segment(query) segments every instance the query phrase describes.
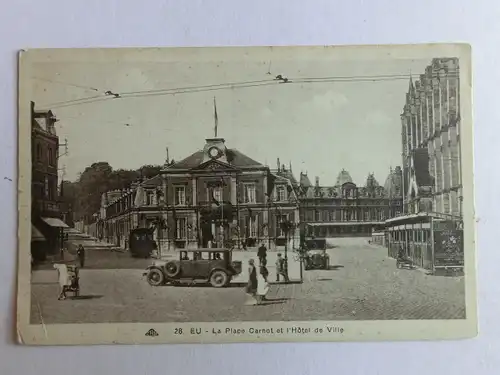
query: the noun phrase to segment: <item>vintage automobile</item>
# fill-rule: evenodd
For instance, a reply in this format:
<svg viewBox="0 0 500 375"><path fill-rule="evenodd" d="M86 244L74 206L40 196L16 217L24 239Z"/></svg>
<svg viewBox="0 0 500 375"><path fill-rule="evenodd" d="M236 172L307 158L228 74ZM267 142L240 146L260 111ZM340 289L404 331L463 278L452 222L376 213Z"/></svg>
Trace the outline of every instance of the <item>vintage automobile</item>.
<svg viewBox="0 0 500 375"><path fill-rule="evenodd" d="M160 286L168 283L173 284L179 284L184 281L193 283L198 280L210 283L213 287L218 288L227 286L231 282L232 278L242 272L242 261L232 261L232 250L223 248L203 248L201 249L183 250L178 252L177 257L170 259L155 260L146 270L145 275L149 284L153 286Z"/></svg>
<svg viewBox="0 0 500 375"><path fill-rule="evenodd" d="M328 254L326 250L326 239L309 239L304 241L304 262L306 270L317 269L328 269L330 265L330 259Z"/></svg>

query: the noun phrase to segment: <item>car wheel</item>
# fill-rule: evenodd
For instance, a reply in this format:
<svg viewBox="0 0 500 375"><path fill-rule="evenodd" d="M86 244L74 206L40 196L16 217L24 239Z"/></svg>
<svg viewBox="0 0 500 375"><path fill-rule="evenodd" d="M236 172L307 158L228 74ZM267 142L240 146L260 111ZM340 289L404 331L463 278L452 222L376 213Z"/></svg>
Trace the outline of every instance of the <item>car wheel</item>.
<svg viewBox="0 0 500 375"><path fill-rule="evenodd" d="M163 274L160 269L153 268L148 272L147 279L148 283L152 286L158 286L163 284L165 279Z"/></svg>
<svg viewBox="0 0 500 375"><path fill-rule="evenodd" d="M229 277L227 273L225 271L221 270L217 270L213 272L212 273L210 277L210 283L213 287L218 288L223 287L227 285L229 281Z"/></svg>
<svg viewBox="0 0 500 375"><path fill-rule="evenodd" d="M165 272L167 276L167 277L172 278L176 277L180 272L180 265L174 262L168 262L165 266Z"/></svg>

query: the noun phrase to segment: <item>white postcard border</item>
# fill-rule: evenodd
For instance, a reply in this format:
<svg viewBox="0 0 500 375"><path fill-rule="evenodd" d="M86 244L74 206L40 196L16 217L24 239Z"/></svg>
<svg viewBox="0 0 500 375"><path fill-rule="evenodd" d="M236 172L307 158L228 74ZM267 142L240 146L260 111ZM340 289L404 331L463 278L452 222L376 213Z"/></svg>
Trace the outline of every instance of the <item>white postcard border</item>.
<svg viewBox="0 0 500 375"><path fill-rule="evenodd" d="M262 342L358 341L401 340L428 340L469 338L477 335L476 264L474 193L471 46L464 44L428 44L422 45L335 46L315 47L238 47L147 49L41 49L20 52L19 67L19 131L18 220L18 255L17 322L16 336L19 343L30 345L142 344L163 343L215 343ZM31 143L30 109L31 91L30 68L33 63L48 62L91 61L95 62L124 61L135 61L212 60L216 55L219 60L266 58L271 52L283 59L298 59L327 58L333 60L418 59L440 57L456 57L460 59L461 134L462 159L466 318L461 320L312 321L302 322L279 321L275 322L179 323L117 323L83 324L30 324L31 292L29 260L31 228ZM260 330L273 328L273 333L251 334L250 329ZM234 333L244 328L244 333ZM300 329L309 331L301 333Z"/></svg>

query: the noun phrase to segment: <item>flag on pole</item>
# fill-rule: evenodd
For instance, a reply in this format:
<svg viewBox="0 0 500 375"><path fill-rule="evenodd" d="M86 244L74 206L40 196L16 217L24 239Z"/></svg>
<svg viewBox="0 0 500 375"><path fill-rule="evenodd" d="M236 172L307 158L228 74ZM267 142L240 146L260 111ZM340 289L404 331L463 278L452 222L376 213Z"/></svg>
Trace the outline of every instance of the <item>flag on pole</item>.
<svg viewBox="0 0 500 375"><path fill-rule="evenodd" d="M214 128L215 138L217 138L218 126L218 118L216 104L216 100L214 95L214 121L215 125Z"/></svg>

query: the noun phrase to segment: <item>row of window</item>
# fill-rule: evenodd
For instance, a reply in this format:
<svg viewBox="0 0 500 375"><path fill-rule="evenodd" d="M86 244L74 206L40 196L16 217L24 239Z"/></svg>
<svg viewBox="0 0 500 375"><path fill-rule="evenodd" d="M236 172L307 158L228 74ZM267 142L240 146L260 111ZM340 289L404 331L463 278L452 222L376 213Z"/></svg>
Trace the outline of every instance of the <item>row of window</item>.
<svg viewBox="0 0 500 375"><path fill-rule="evenodd" d="M45 177L42 183L34 184L33 188L35 193L35 197L46 200L56 200L57 196L58 196L57 187L56 183L52 180L52 181L47 177Z"/></svg>
<svg viewBox="0 0 500 375"><path fill-rule="evenodd" d="M348 221L385 221L387 218L387 214L385 210L376 210L372 211L364 210L332 210L328 211L322 211L308 212L307 219L311 221L323 222Z"/></svg>
<svg viewBox="0 0 500 375"><path fill-rule="evenodd" d="M191 232L194 228L188 224L187 218L176 218L176 229L175 238L179 240L184 240L192 236ZM259 236L259 227L258 216L248 218L246 230L242 234L251 238L255 238ZM287 215L278 215L276 218L276 236L281 237L285 235L285 234L281 227L281 223L289 219L288 218ZM164 232L164 236L168 235Z"/></svg>
<svg viewBox="0 0 500 375"><path fill-rule="evenodd" d="M317 237L325 237L332 236L340 234L351 234L349 233L356 234L363 233L370 234L372 230L370 226L364 225L365 226L359 225L355 225L351 226L326 227L318 227L309 229L308 234L313 235Z"/></svg>
<svg viewBox="0 0 500 375"><path fill-rule="evenodd" d="M257 203L256 187L255 184L245 183L243 186L243 198L242 203ZM175 186L174 190L175 204L177 206L182 206L186 205L186 186ZM207 201L211 201L214 200L218 202L223 201L223 194L222 187L218 186L207 188ZM281 202L286 201L286 190L285 186L280 185L276 187L276 201Z"/></svg>
<svg viewBox="0 0 500 375"><path fill-rule="evenodd" d="M54 166L56 165L57 153L51 146L47 147L45 154L45 160L44 157L44 150L41 144L39 142L36 146L36 161L41 162L46 161L50 166Z"/></svg>
<svg viewBox="0 0 500 375"><path fill-rule="evenodd" d="M425 243L429 241L431 237L430 234L430 230L422 230L419 229L415 230L400 230L392 232L389 232L389 234L391 241L397 242L420 243Z"/></svg>

